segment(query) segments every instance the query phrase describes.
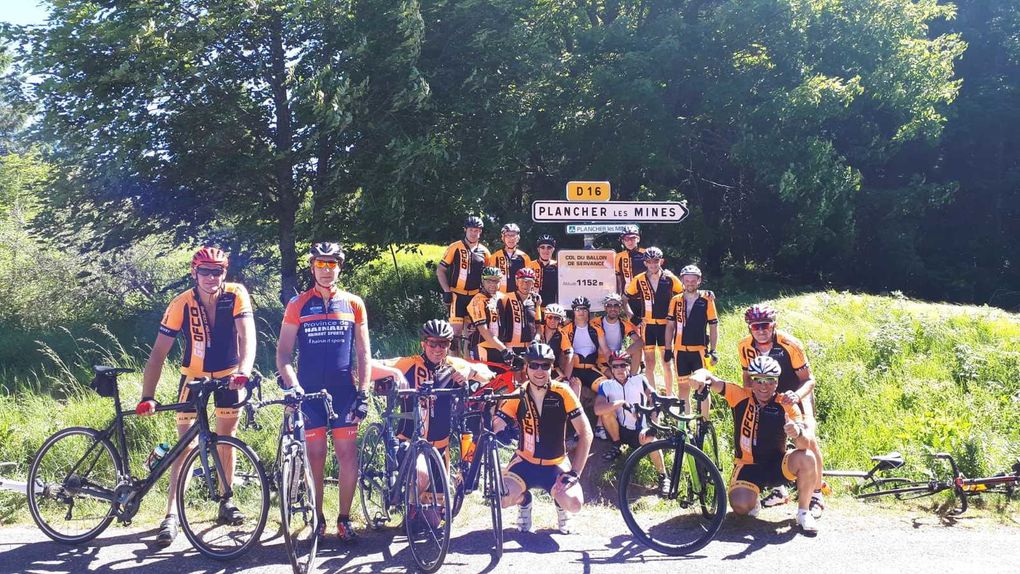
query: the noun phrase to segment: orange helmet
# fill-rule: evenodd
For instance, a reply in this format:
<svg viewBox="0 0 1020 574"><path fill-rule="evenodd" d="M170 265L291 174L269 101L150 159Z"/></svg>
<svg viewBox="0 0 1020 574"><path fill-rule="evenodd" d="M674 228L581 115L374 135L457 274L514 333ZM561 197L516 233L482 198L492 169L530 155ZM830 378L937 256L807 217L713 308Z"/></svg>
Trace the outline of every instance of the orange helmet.
<svg viewBox="0 0 1020 574"><path fill-rule="evenodd" d="M225 268L228 267L228 258L225 252L218 248L206 246L197 250L193 256L191 265L193 269L203 264L220 266Z"/></svg>

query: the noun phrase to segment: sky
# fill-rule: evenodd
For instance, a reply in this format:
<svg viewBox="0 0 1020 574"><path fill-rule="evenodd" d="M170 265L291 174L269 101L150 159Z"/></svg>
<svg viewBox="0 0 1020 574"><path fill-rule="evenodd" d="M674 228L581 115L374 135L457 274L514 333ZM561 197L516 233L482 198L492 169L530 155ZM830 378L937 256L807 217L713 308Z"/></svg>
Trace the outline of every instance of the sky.
<svg viewBox="0 0 1020 574"><path fill-rule="evenodd" d="M44 8L40 6L41 0L0 0L0 21L19 25L28 24L42 24L46 17L47 12Z"/></svg>

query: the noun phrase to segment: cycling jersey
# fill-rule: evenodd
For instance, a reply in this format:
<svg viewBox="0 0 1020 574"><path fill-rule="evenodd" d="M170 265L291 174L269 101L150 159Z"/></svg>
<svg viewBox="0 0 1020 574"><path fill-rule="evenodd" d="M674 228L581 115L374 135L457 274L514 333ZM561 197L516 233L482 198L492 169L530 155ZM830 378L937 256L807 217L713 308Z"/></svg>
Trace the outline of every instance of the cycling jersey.
<svg viewBox="0 0 1020 574"><path fill-rule="evenodd" d="M632 313L636 320L646 325L665 325L671 299L677 294L682 293L683 289L680 279L667 270L662 270L655 289L653 290L646 273L641 273L635 276L627 285L625 290Z"/></svg>
<svg viewBox="0 0 1020 574"><path fill-rule="evenodd" d="M801 342L787 333L777 330L773 333L772 346L768 354L779 363L782 369L778 384L777 393L782 393L799 389L803 385L796 373L809 366ZM742 370L747 371L751 360L760 355L755 346L753 337L749 335L739 343L739 351Z"/></svg>
<svg viewBox="0 0 1020 574"><path fill-rule="evenodd" d="M532 262L529 256L518 248L508 253L505 248L499 250L493 254L489 255L487 265L498 267L502 270L504 277L499 288L501 292L508 293L516 292L516 281L515 276L517 271L526 267L532 267Z"/></svg>
<svg viewBox="0 0 1020 574"><path fill-rule="evenodd" d="M536 277L535 290L539 293L543 305L558 302L558 264L556 260L551 260L547 263L537 259L532 261L531 267L536 273Z"/></svg>
<svg viewBox="0 0 1020 574"><path fill-rule="evenodd" d="M434 380L436 371L448 365L466 377L474 371L473 366L465 360L455 357L448 357L443 365L432 365L424 355L418 355L397 358L381 361L384 365L396 368L402 372L409 388L417 388L422 382ZM425 419L425 439L441 450L448 445L451 426L452 400L450 396L436 397L433 403L433 409ZM409 438L413 433L413 421L401 420L396 433L403 438ZM405 396L401 402L402 412L410 412L414 405L414 398Z"/></svg>
<svg viewBox="0 0 1020 574"><path fill-rule="evenodd" d="M470 346L475 349L475 353L478 359L485 361L498 362L502 360L501 356L497 357L495 353L489 351L499 351L497 346L485 340L478 331L486 328L495 338L499 339L500 317L498 311L499 303L505 295L499 291L494 295L489 295L483 292L479 292L473 298L468 306L468 316L475 331L471 336Z"/></svg>
<svg viewBox="0 0 1020 574"><path fill-rule="evenodd" d="M578 353L574 343L577 331L576 325L572 322L565 326L560 330L564 338L574 350L573 364L575 369L580 368L596 369L599 361L598 353L599 353L598 345L600 337L604 337L603 331L593 323L589 323L586 328L589 336L595 347L594 352L582 355Z"/></svg>
<svg viewBox="0 0 1020 574"><path fill-rule="evenodd" d="M165 312L159 327L159 333L174 338L184 329L184 350L180 372L187 377L222 377L234 372L239 364L237 334L235 320L252 316L252 308L250 298L245 288L238 283L224 283L216 300L214 314L210 317L201 302L197 288L186 291L172 300Z"/></svg>
<svg viewBox="0 0 1020 574"><path fill-rule="evenodd" d="M583 414L578 399L568 385L559 381L551 381L544 397L541 415L529 391L530 382L522 386L523 398L504 401L497 414L509 424L519 425L521 435L516 455L527 462L544 466L560 464L565 458L565 439L567 425L577 417Z"/></svg>
<svg viewBox="0 0 1020 574"><path fill-rule="evenodd" d="M610 322L605 316L600 316L591 321L596 328L600 328L604 333L609 352L616 352L621 351L624 347L624 342L627 337L635 337L639 336L637 329L633 323L621 316L616 323Z"/></svg>
<svg viewBox="0 0 1020 574"><path fill-rule="evenodd" d="M555 359L553 373L559 373L563 355L571 349L570 340L563 336L562 329L556 329L553 333L543 339L545 343L549 345L553 350Z"/></svg>
<svg viewBox="0 0 1020 574"><path fill-rule="evenodd" d="M499 339L508 347L515 350L522 349L528 345L535 337L537 333L537 327L542 321L541 309L535 297L529 295L522 299L517 292L511 292L504 295L497 303L497 308L499 327Z"/></svg>
<svg viewBox="0 0 1020 574"><path fill-rule="evenodd" d="M732 383L726 383L723 396L732 409L734 424L734 452L735 462L739 464L765 463L783 458L786 453L786 445L787 439L784 428L787 420L800 422L804 419L801 412L796 406L779 404L774 395L765 405L758 405L751 390Z"/></svg>
<svg viewBox="0 0 1020 574"><path fill-rule="evenodd" d="M469 246L465 240L460 240L448 246L440 263L440 267L445 267L451 292L463 295L473 295L479 291L481 283L481 271L490 256L488 249L480 243L473 247Z"/></svg>
<svg viewBox="0 0 1020 574"><path fill-rule="evenodd" d="M623 278L624 285L626 285L638 274L645 272L644 256L645 248L639 247L634 250L629 250L625 249L619 252L615 256L615 267L616 275Z"/></svg>
<svg viewBox="0 0 1020 574"><path fill-rule="evenodd" d="M676 323L676 334L671 342L675 351L704 351L707 347L707 336L706 332L708 325L717 324L718 318L714 300L709 298L705 291L698 291L694 303L688 307L685 292L675 296L670 301L667 319Z"/></svg>
<svg viewBox="0 0 1020 574"><path fill-rule="evenodd" d="M603 378L597 382L597 394L606 398L610 404L618 400L624 400L628 405L636 403L643 405L647 403L646 391L652 391L650 384L643 374L629 376L623 384L612 378ZM615 414L620 427L632 430L641 430L639 426L642 419L636 413L622 409L618 409Z"/></svg>
<svg viewBox="0 0 1020 574"><path fill-rule="evenodd" d="M297 339L298 362L297 373L299 382L304 389L311 392L327 389L331 391L353 392L354 386L350 376L355 351L354 342L355 327L367 323L367 314L362 298L343 291L335 291L327 301L313 288L293 298L286 307L283 324L298 326ZM337 389L338 382L342 379L348 383Z"/></svg>

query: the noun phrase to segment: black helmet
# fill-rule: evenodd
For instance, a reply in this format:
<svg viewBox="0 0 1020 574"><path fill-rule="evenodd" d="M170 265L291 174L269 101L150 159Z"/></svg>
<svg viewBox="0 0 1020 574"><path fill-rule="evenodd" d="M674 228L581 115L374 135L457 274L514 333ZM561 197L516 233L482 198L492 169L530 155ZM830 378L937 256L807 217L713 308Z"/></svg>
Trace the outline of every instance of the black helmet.
<svg viewBox="0 0 1020 574"><path fill-rule="evenodd" d="M543 245L550 245L556 247L557 243L554 237L548 234L543 234L538 237L536 245L540 246Z"/></svg>
<svg viewBox="0 0 1020 574"><path fill-rule="evenodd" d="M468 228L484 228L484 222L480 217L476 216L469 216L465 218L463 227Z"/></svg>
<svg viewBox="0 0 1020 574"><path fill-rule="evenodd" d="M454 336L454 331L451 325L448 321L440 319L433 319L424 323L421 329L421 335L423 339L428 338L438 338L452 340Z"/></svg>
<svg viewBox="0 0 1020 574"><path fill-rule="evenodd" d="M525 359L529 360L544 361L555 361L555 356L553 350L549 345L537 341L532 343L526 348L525 355Z"/></svg>
<svg viewBox="0 0 1020 574"><path fill-rule="evenodd" d="M591 304L588 298L584 296L578 296L572 300L571 305L572 309L582 308L586 309L590 309Z"/></svg>
<svg viewBox="0 0 1020 574"><path fill-rule="evenodd" d="M342 262L345 260L345 254L339 244L331 242L315 242L310 246L309 253L310 260L321 257L333 257Z"/></svg>

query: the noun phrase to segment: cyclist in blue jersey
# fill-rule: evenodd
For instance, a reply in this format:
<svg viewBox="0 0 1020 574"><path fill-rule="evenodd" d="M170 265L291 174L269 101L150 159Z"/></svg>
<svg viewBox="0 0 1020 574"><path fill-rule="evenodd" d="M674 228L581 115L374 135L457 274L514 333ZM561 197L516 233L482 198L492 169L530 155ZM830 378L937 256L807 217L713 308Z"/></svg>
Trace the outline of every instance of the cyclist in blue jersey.
<svg viewBox="0 0 1020 574"><path fill-rule="evenodd" d="M295 297L288 303L281 328L276 357L277 365L285 388L311 392L326 390L332 395L334 409L340 418L333 424L332 437L339 468L339 500L338 535L341 541L351 543L358 539L350 523L350 511L358 478L358 468L356 439L358 423L368 414L367 389L372 369L366 310L362 298L339 289L337 282L346 256L337 243L321 242L311 245L309 260L314 281L313 288ZM303 402L302 409L306 417L306 434L308 453L316 489L316 510L320 517L320 536L325 530L322 507L324 468L328 448L326 442L327 413L321 401ZM296 346L298 353L297 373L290 362ZM359 368L354 370L354 357Z"/></svg>

